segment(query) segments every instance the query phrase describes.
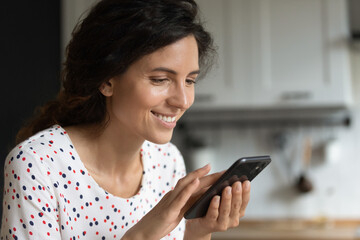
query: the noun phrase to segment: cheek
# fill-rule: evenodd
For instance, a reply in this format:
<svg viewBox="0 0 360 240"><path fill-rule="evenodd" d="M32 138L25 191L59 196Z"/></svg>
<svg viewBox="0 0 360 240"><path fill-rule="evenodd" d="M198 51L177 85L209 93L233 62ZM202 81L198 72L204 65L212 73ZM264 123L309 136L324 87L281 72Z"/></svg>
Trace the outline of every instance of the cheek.
<svg viewBox="0 0 360 240"><path fill-rule="evenodd" d="M169 92L169 86L165 85L163 86L152 86L148 88L144 89L144 92L148 93L146 94L152 97L163 96L167 96Z"/></svg>
<svg viewBox="0 0 360 240"><path fill-rule="evenodd" d="M149 105L156 104L166 99L169 94L169 89L164 87L157 87L146 90L148 91L143 92L143 93L141 96L142 100L144 103Z"/></svg>
<svg viewBox="0 0 360 240"><path fill-rule="evenodd" d="M127 99L129 98L124 94L116 94L118 95L113 95L112 100L111 98L112 108L120 110L126 108L126 107L128 104L127 102L131 101L131 99Z"/></svg>

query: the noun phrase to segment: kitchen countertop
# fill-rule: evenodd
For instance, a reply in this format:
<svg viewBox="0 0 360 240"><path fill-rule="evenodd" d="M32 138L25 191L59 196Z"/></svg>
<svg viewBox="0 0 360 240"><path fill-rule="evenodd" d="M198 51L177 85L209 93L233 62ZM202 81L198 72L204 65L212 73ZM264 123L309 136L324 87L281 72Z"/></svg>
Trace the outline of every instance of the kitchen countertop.
<svg viewBox="0 0 360 240"><path fill-rule="evenodd" d="M360 220L337 220L319 219L309 220L287 219L275 220L242 220L238 228L231 229L225 232L214 233L211 238L214 240L282 240L356 240L360 240Z"/></svg>

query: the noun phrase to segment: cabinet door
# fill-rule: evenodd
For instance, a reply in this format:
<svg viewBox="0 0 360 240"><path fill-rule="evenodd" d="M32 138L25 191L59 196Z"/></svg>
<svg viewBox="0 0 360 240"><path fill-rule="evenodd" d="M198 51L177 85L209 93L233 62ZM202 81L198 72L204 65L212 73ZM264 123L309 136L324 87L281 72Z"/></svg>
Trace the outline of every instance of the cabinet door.
<svg viewBox="0 0 360 240"><path fill-rule="evenodd" d="M347 35L345 1L333 0L253 0L253 22L257 27L253 34L253 38L256 42L253 52L254 59L252 63L253 73L253 95L252 102L255 107L302 106L310 107L317 106L344 105L350 98L349 73L346 41Z"/></svg>
<svg viewBox="0 0 360 240"><path fill-rule="evenodd" d="M251 76L250 58L251 54L251 43L252 45L250 30L251 29L250 16L248 9L250 5L251 0L197 0L206 28L213 36L218 55L217 61L210 72L202 79L197 83L195 102L192 109L217 109L230 108L248 105L250 101L249 85Z"/></svg>

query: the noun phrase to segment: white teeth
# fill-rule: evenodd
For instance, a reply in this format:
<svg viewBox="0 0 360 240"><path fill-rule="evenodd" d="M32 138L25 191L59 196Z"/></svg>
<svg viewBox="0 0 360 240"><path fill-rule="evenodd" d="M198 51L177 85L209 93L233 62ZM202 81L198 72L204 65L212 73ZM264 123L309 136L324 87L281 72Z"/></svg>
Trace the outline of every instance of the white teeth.
<svg viewBox="0 0 360 240"><path fill-rule="evenodd" d="M155 115L161 120L167 122L172 123L170 122L175 122L176 118L177 117L164 116L156 113Z"/></svg>

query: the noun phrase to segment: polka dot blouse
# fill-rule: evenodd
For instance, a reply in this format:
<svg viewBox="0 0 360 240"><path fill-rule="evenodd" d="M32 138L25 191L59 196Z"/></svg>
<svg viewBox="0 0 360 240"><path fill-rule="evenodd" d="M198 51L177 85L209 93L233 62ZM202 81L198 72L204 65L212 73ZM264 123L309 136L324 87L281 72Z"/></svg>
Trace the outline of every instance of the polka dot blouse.
<svg viewBox="0 0 360 240"><path fill-rule="evenodd" d="M1 239L114 239L120 239L123 235L160 201L164 194L173 188L178 180L185 175L185 166L182 156L175 146L170 143L163 145L158 145L145 141L141 150L141 155L144 168L141 186L139 192L131 198L121 198L108 193L98 185L85 168L65 130L59 126L55 126L40 132L16 147L9 153L5 165L5 179L2 222L1 229ZM183 219L178 226L162 239L183 239L185 224Z"/></svg>

